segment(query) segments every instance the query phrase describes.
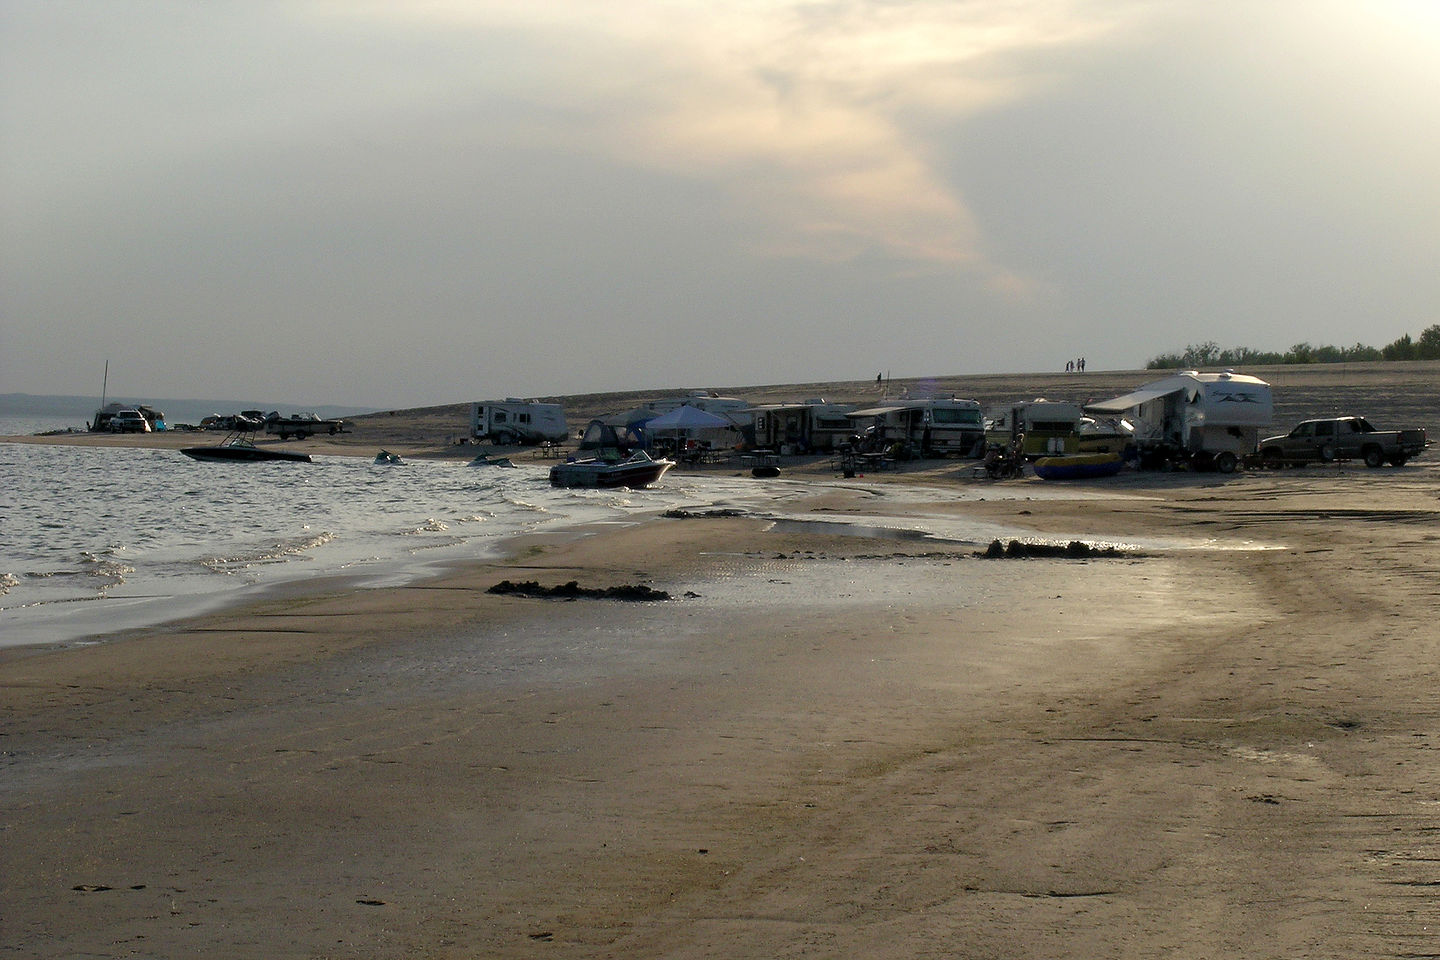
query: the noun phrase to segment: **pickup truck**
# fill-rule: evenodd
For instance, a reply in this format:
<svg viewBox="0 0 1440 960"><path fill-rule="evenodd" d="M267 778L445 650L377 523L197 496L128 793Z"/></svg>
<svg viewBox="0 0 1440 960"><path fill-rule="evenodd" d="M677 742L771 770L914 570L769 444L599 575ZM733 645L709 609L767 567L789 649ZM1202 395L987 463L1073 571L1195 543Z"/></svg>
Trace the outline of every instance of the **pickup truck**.
<svg viewBox="0 0 1440 960"><path fill-rule="evenodd" d="M1378 467L1387 462L1398 467L1423 451L1428 444L1425 430L1419 428L1394 431L1378 431L1363 417L1349 416L1302 421L1289 434L1262 439L1257 449L1262 464L1268 468L1319 462L1362 459L1368 467Z"/></svg>
<svg viewBox="0 0 1440 960"><path fill-rule="evenodd" d="M305 413L284 417L272 412L265 419L265 431L269 434L278 434L281 440L287 440L292 436L302 440L310 435L326 433L333 435L344 430L346 421L336 419L323 419L312 413Z"/></svg>

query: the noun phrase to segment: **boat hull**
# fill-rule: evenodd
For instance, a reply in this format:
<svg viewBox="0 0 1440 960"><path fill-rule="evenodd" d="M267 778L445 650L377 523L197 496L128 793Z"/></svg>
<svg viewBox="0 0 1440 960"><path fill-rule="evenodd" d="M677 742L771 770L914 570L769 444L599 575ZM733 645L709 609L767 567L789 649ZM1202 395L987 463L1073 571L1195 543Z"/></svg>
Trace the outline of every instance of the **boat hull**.
<svg viewBox="0 0 1440 960"><path fill-rule="evenodd" d="M1114 476L1122 469L1124 461L1119 455L1114 453L1076 456L1044 457L1036 460L1033 466L1036 476L1049 480L1064 480L1087 479Z"/></svg>
<svg viewBox="0 0 1440 960"><path fill-rule="evenodd" d="M253 447L238 447L220 445L216 446L191 447L181 448L180 452L198 461L211 462L265 462L270 461L313 462L308 454L285 451L270 450Z"/></svg>
<svg viewBox="0 0 1440 960"><path fill-rule="evenodd" d="M615 463L596 460L583 460L554 465L550 471L550 483L555 487L600 489L623 488L639 489L655 483L674 465L671 460L647 460L640 461L627 461Z"/></svg>

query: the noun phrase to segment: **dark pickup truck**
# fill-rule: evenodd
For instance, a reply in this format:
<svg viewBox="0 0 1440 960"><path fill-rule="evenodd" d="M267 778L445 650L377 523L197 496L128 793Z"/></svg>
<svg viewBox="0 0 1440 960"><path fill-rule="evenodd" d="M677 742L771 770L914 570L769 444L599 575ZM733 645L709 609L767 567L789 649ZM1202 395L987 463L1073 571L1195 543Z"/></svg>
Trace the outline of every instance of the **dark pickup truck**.
<svg viewBox="0 0 1440 960"><path fill-rule="evenodd" d="M1398 467L1423 451L1429 442L1424 429L1417 428L1394 431L1378 431L1363 417L1349 416L1302 421L1289 434L1262 439L1257 448L1262 465L1269 467L1361 459L1370 467L1378 467L1387 462Z"/></svg>

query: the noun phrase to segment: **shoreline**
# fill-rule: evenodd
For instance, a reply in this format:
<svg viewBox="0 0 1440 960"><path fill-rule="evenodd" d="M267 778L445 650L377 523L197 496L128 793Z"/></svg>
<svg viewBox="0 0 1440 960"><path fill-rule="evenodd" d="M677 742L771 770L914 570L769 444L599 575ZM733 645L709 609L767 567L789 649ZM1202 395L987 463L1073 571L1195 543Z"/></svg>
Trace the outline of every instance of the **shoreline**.
<svg viewBox="0 0 1440 960"><path fill-rule="evenodd" d="M1424 851L1430 804L1440 799L1425 753L1440 722L1428 690L1435 646L1426 525L1392 528L1341 508L1350 495L1286 489L1264 475L1219 489L1166 488L1166 499L975 501L967 505L1047 529L1076 519L1117 536L1207 526L1229 537L1269 529L1285 554L1192 552L1117 561L986 561L928 543L764 530L754 517L659 518L557 544L528 543L509 560L400 589L285 598L103 647L2 661L9 849L7 937L42 958L132 947L157 956L217 947L272 955L531 956L538 940L566 956L771 956L788 949L897 959L925 951L1029 956L1367 954L1438 918L1396 884L1424 867L1374 850ZM643 582L699 598L659 604L535 601L484 594L489 582L518 575L553 583ZM1369 491L1372 517L1433 509L1432 469L1399 491L1371 472L1340 478ZM1305 615L1316 587L1347 585L1320 619ZM1340 530L1316 528L1316 497L1339 518ZM1382 631L1366 630L1374 604L1391 612Z"/></svg>
<svg viewBox="0 0 1440 960"><path fill-rule="evenodd" d="M228 953L303 957L563 957L986 956L1344 957L1406 953L1440 926L1440 905L1415 894L1440 882L1432 809L1440 800L1440 710L1432 694L1440 599L1434 591L1440 465L1431 456L1396 470L1345 466L1231 475L1137 474L1111 484L957 483L967 461L811 490L790 527L759 517L692 516L594 527L572 538L517 540L511 554L399 588L297 592L91 647L0 655L0 816L7 842L5 946L35 956ZM1173 549L1116 559L983 560L967 545L865 533L856 519L997 524L1044 539L1086 530L1096 539L1262 545L1268 549ZM534 600L486 593L502 578L601 587L640 582L681 599L657 603Z"/></svg>

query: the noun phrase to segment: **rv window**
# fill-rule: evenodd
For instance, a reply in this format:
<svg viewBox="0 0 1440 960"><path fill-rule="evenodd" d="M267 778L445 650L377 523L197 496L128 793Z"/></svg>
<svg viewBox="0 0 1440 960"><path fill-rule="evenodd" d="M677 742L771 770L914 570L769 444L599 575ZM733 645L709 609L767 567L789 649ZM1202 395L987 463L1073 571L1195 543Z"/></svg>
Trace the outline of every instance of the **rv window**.
<svg viewBox="0 0 1440 960"><path fill-rule="evenodd" d="M530 415L527 413L521 413L517 415L517 422L524 423L530 423Z"/></svg>
<svg viewBox="0 0 1440 960"><path fill-rule="evenodd" d="M933 422L939 424L980 424L979 410L940 408L935 408L932 414Z"/></svg>
<svg viewBox="0 0 1440 960"><path fill-rule="evenodd" d="M1073 431L1075 427L1074 423L1063 421L1035 421L1030 424L1030 430L1033 432L1045 432L1066 434Z"/></svg>
<svg viewBox="0 0 1440 960"><path fill-rule="evenodd" d="M506 413L503 411L495 411L493 417L495 423L502 423L506 422Z"/></svg>

